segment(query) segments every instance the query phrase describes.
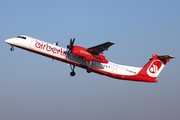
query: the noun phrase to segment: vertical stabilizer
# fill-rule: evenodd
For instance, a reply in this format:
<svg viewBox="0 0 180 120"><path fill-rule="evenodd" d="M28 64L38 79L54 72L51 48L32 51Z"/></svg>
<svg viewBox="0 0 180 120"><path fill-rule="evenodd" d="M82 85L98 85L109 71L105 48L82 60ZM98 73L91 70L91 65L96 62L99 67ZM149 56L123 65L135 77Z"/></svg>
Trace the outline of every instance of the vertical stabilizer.
<svg viewBox="0 0 180 120"><path fill-rule="evenodd" d="M160 55L162 56L155 54L153 54L152 57L148 63L142 68L138 74L140 74L140 75L150 79L156 79L160 73L163 69L167 62L170 62L170 58L171 59L175 57L168 55Z"/></svg>

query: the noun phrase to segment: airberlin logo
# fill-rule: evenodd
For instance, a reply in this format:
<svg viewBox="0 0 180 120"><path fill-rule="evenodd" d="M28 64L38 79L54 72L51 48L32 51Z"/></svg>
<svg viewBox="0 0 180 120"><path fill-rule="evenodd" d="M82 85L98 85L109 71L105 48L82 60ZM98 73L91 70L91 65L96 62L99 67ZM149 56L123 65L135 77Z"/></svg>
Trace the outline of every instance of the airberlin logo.
<svg viewBox="0 0 180 120"><path fill-rule="evenodd" d="M62 48L55 47L48 44L49 43L45 43L37 41L36 40L35 47L40 49L45 50L48 52L52 52L54 54L59 54L63 56L65 56L66 55Z"/></svg>
<svg viewBox="0 0 180 120"><path fill-rule="evenodd" d="M153 61L148 70L149 70L150 73L155 74L157 73L160 68L162 63L158 60L154 61Z"/></svg>
<svg viewBox="0 0 180 120"><path fill-rule="evenodd" d="M152 77L157 77L160 72L162 69L163 68L162 65L161 61L157 60L154 60L151 64L147 70L147 74Z"/></svg>

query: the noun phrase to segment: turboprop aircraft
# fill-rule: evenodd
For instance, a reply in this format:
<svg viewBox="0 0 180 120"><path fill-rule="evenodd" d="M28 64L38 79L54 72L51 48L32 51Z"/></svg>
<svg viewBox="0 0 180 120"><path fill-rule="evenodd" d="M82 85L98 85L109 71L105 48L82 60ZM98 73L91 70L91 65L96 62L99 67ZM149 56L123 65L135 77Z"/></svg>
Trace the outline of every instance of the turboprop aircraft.
<svg viewBox="0 0 180 120"><path fill-rule="evenodd" d="M58 46L58 42L54 43L56 44L51 44L31 37L23 35L19 35L19 36L5 40L5 42L11 45L10 51L14 51L14 47L16 47L42 55L56 60L70 64L71 71L70 74L71 76L75 76L75 66L80 67L87 70L87 74L92 72L110 77L121 80L126 80L144 82L157 82L157 80L156 79L166 64L168 62L175 57L168 55L162 55L152 54L152 58L142 67L143 68L117 64L112 62L109 62L103 54L103 52L115 43L111 42L106 42L102 44L95 46L87 48L80 46L74 45L75 39L70 39L70 44L65 48Z"/></svg>

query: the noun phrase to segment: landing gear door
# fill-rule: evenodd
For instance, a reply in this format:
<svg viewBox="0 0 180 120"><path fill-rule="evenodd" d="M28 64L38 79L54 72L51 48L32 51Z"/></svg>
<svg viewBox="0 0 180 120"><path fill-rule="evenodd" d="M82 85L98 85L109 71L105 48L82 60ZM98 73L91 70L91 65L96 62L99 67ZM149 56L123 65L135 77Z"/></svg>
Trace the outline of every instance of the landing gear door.
<svg viewBox="0 0 180 120"><path fill-rule="evenodd" d="M112 70L112 74L116 74L117 72L118 66L114 65L113 64Z"/></svg>

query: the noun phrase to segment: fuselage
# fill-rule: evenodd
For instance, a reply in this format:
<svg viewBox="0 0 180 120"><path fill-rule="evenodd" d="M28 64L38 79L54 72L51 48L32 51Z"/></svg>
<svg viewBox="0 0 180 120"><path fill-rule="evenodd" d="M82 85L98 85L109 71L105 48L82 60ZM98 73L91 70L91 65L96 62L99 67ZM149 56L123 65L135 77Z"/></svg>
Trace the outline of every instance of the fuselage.
<svg viewBox="0 0 180 120"><path fill-rule="evenodd" d="M56 60L64 62L70 64L86 69L88 68L86 61L82 57L75 54L70 53L68 50L68 49L58 46L39 40L28 36L26 36L22 35L24 36L19 36L15 38L11 38L6 40L7 43L13 46L29 51L48 57ZM92 72L118 79L122 79L135 81L148 82L158 82L155 80L151 79L147 79L144 77L138 74L141 69L142 68L137 67L122 65L111 62L105 63L101 63L96 61L92 61L92 65L91 66Z"/></svg>

